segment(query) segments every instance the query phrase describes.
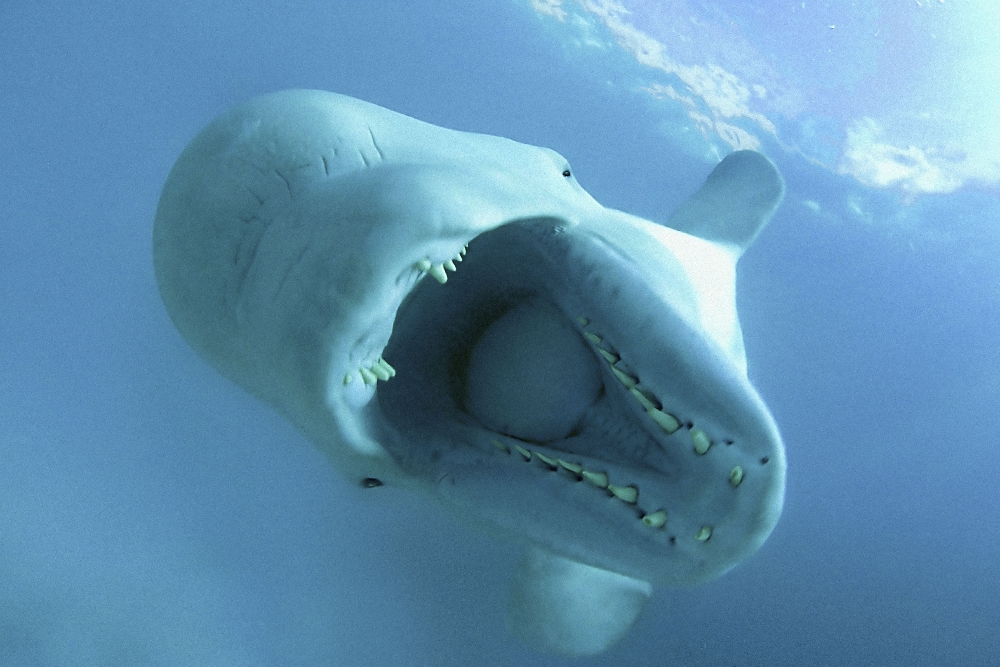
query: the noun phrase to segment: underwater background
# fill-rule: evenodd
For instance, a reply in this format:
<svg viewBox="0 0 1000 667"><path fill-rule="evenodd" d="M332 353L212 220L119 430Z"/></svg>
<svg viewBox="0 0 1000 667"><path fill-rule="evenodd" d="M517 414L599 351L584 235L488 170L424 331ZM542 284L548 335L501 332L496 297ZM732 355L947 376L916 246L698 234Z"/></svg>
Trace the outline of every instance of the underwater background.
<svg viewBox="0 0 1000 667"><path fill-rule="evenodd" d="M0 5L0 666L634 665L639 666L1000 665L1000 144L1000 6L990 0L777 1L609 0L364 0L290 3L267 0L131 1L7 0ZM444 127L495 134L555 149L568 158L580 183L601 203L662 222L730 150L756 147L778 164L788 186L785 202L739 266L738 300L751 376L782 430L789 459L784 516L760 552L715 582L691 589L658 588L640 621L619 645L593 659L571 660L540 655L519 644L504 626L508 580L520 549L467 529L426 499L388 489L368 495L347 484L290 425L215 372L182 341L160 304L150 258L152 220L165 176L187 141L217 114L257 94L296 86L345 93Z"/></svg>

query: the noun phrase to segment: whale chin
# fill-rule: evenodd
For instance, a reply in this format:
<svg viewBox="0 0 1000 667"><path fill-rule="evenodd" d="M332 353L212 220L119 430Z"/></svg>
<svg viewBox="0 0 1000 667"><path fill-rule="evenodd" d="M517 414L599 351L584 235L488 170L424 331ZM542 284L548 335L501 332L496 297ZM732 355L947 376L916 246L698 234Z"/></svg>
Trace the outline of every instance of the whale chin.
<svg viewBox="0 0 1000 667"><path fill-rule="evenodd" d="M784 501L784 447L767 409L749 382L735 303L735 265L780 201L784 187L772 164L755 152L729 155L664 226L598 205L577 183L565 159L554 152L497 138L441 129L354 99L318 91L288 91L258 98L220 117L190 143L165 184L154 228L154 258L161 294L175 324L196 350L228 377L275 407L323 451L346 477L368 488L392 485L427 493L475 526L528 547L517 571L509 616L513 631L541 650L573 655L591 654L607 648L631 626L651 593L651 583L688 585L714 579L756 551L776 524Z"/></svg>

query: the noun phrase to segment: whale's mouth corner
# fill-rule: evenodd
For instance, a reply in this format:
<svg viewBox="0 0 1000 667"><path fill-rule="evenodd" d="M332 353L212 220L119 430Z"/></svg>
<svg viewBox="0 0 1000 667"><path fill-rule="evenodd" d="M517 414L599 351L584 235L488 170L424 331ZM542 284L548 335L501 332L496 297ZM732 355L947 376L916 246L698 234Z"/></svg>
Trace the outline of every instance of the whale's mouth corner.
<svg viewBox="0 0 1000 667"><path fill-rule="evenodd" d="M373 434L402 471L440 493L455 509L501 533L594 565L651 580L665 580L663 558L693 563L675 576L681 584L707 577L709 559L695 552L711 540L734 561L736 548L726 536L733 514L720 495L737 493L763 483L770 458L733 444L751 436L724 413L709 418L693 385L699 379L711 386L717 365L692 369L684 324L657 310L622 260L596 240L552 217L513 221L473 238L442 281L433 268L421 267L433 280L417 280L400 304L382 354L361 380L375 392L365 409ZM686 349L672 348L668 339L680 332ZM638 547L620 554L623 541Z"/></svg>

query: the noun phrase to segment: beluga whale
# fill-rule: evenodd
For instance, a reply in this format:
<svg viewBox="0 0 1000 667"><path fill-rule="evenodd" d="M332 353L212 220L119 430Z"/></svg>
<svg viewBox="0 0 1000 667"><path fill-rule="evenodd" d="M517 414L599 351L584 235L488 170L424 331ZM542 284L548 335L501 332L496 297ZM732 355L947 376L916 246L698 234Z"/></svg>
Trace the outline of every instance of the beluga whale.
<svg viewBox="0 0 1000 667"><path fill-rule="evenodd" d="M507 618L514 633L536 649L569 656L601 653L627 632L657 585L688 586L715 579L757 551L778 522L784 496L786 465L782 440L767 407L749 381L735 298L736 263L779 205L785 186L773 163L757 152L737 151L721 160L701 187L661 224L602 206L581 187L567 161L556 152L502 138L437 127L357 99L324 91L290 90L257 97L218 117L194 138L175 163L162 190L153 230L153 260L162 301L183 338L217 370L286 417L353 483L366 488L393 486L427 494L475 527L523 545L526 553L515 570Z"/></svg>

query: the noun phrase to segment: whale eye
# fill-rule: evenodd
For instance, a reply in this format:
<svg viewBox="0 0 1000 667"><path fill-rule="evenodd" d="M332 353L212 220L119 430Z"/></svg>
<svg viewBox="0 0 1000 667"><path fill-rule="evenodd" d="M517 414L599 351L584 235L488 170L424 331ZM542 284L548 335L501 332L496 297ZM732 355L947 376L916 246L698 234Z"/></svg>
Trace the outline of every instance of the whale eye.
<svg viewBox="0 0 1000 667"><path fill-rule="evenodd" d="M567 169L562 172L562 176L565 177L570 177L571 175L571 173L569 169Z"/></svg>

